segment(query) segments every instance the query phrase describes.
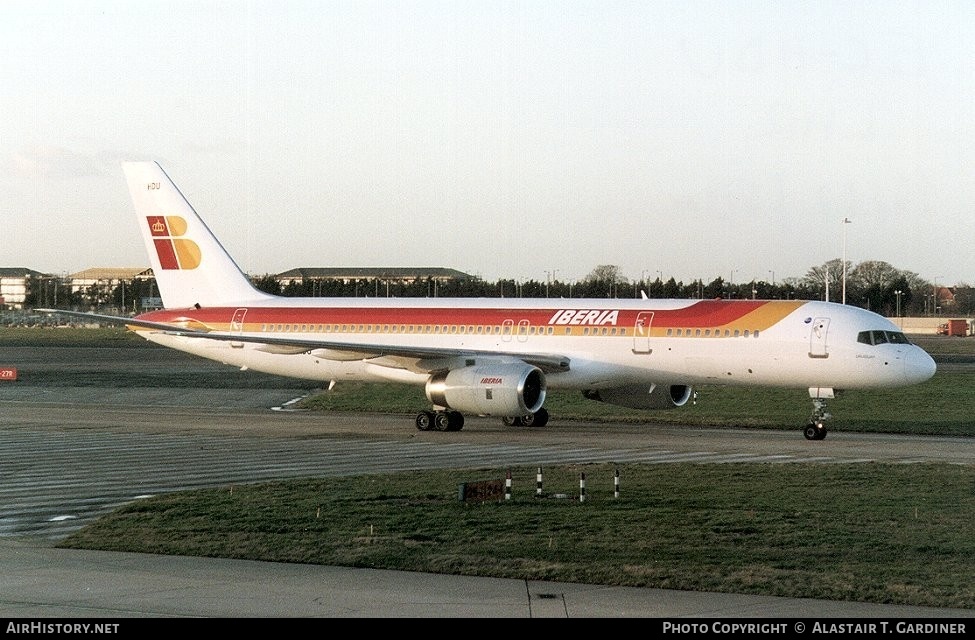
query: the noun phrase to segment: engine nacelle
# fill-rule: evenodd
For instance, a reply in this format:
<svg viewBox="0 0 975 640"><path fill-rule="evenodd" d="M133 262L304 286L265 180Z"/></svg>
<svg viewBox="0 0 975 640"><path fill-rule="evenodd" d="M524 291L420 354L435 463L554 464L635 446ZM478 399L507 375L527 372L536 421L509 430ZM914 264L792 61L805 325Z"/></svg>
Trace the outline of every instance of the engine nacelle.
<svg viewBox="0 0 975 640"><path fill-rule="evenodd" d="M587 390L582 393L586 398L624 407L640 409L664 409L680 407L686 404L693 396L693 390L691 386L685 385L638 385L634 384L610 389L592 390Z"/></svg>
<svg viewBox="0 0 975 640"><path fill-rule="evenodd" d="M504 417L519 417L538 411L543 405L546 394L546 384L543 372L536 367L522 363L509 363L466 367L433 374L426 384L426 396L435 405L453 409L463 413Z"/></svg>

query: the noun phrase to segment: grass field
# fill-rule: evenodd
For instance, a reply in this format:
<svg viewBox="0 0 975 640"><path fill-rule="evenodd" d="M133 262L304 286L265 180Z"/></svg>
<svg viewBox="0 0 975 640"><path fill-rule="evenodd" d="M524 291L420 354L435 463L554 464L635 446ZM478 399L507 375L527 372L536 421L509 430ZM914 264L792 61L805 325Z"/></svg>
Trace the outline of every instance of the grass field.
<svg viewBox="0 0 975 640"><path fill-rule="evenodd" d="M63 541L62 546L184 555L197 555L602 584L730 592L975 609L975 467L940 464L738 464L570 465L545 469L544 497L534 497L536 468L446 470L255 484L164 495L127 505ZM892 392L856 392L831 403L837 429L972 436L975 432L975 375L967 365L975 351L975 338L917 338L945 367L928 383ZM614 422L638 420L797 429L809 413L810 403L803 393L712 388L704 388L696 406L659 413L633 412L554 393L548 408L556 415ZM415 411L426 402L419 388L345 384L308 402L311 410ZM54 340L60 346L130 345L133 349L156 348L114 330L76 335L49 330L24 338L0 328L0 345L31 343L40 348ZM510 470L516 488L511 498L471 504L457 499L460 483L501 479ZM587 481L586 501L578 500L581 474ZM621 497L613 497L613 479L620 472Z"/></svg>
<svg viewBox="0 0 975 640"><path fill-rule="evenodd" d="M514 468L512 498L479 503L462 502L458 497L459 484L505 478L504 469L449 470L255 484L165 495L126 505L62 542L63 547L206 556L528 579L975 609L975 542L971 524L975 515L975 469L953 465L814 464L748 464L576 465L545 469L543 498L535 498L535 468ZM585 474L585 501L578 500L581 474ZM615 472L620 474L620 498L614 498Z"/></svg>

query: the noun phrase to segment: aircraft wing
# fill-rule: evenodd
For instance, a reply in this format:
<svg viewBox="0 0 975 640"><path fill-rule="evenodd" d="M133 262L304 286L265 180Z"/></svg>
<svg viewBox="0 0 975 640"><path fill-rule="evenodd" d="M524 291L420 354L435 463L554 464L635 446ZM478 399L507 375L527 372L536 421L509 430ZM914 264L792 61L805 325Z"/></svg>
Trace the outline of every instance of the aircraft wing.
<svg viewBox="0 0 975 640"><path fill-rule="evenodd" d="M158 329L162 331L171 331L178 328L170 324L141 320L129 317L108 315L85 312L43 308L38 308L34 311L42 313L66 315L90 320L122 325L138 326L148 328Z"/></svg>
<svg viewBox="0 0 975 640"><path fill-rule="evenodd" d="M265 336L250 336L243 334L214 331L203 328L181 328L171 324L155 322L128 317L52 309L34 309L39 312L59 314L116 324L154 329L167 335L261 345L280 348L279 353L297 354L319 349L325 349L345 355L342 359L374 359L386 356L419 360L472 357L506 357L515 358L537 367L548 374L570 370L570 358L559 354L547 354L510 351L495 351L382 344L355 343L341 341L300 338Z"/></svg>

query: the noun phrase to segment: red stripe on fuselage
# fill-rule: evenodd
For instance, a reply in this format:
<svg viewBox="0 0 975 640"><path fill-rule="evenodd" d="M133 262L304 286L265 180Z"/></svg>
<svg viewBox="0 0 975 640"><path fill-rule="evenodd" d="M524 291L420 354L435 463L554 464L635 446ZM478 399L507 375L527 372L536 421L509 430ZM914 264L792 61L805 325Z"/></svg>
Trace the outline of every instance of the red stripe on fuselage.
<svg viewBox="0 0 975 640"><path fill-rule="evenodd" d="M551 320L568 310L587 310L584 306L567 306L538 309L504 308L352 307L247 307L246 323L251 324L306 324L310 325L327 324L499 325L507 321L519 322L526 321L533 326L548 325ZM638 314L650 311L654 313L653 326L657 328L666 327L690 328L724 326L731 323L765 305L776 303L767 301L731 301L709 300L700 301L679 309L621 309L609 319L602 311L614 308L593 309L600 312L592 315L579 314L580 319L588 317L590 321L573 322L572 325L632 327ZM147 313L139 318L159 322L175 322L190 319L212 326L225 325L234 315L236 307L179 310L166 310Z"/></svg>

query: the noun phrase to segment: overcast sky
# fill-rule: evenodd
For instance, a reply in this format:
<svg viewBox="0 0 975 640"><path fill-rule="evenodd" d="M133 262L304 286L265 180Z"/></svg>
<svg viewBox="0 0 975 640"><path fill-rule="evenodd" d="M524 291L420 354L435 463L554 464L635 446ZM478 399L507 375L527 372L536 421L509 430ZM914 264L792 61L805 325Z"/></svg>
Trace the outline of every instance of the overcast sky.
<svg viewBox="0 0 975 640"><path fill-rule="evenodd" d="M266 274L301 266L443 266L488 278L580 280L597 265L616 264L627 278L766 280L796 277L844 252L850 261L881 260L941 284L975 283L975 2L894 1L498 1L80 1L8 0L0 4L0 265L68 273L90 267L148 265L119 161L157 159L247 273Z"/></svg>

